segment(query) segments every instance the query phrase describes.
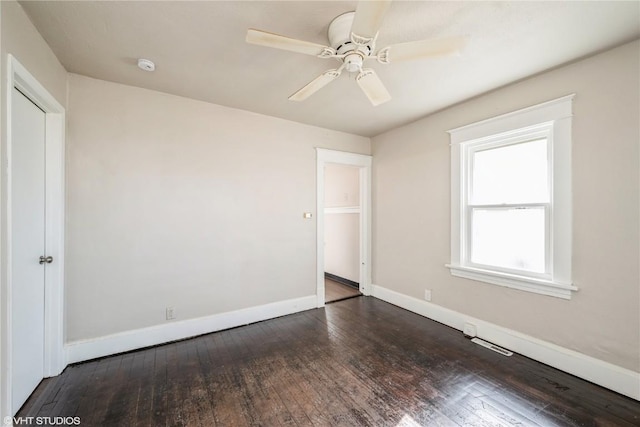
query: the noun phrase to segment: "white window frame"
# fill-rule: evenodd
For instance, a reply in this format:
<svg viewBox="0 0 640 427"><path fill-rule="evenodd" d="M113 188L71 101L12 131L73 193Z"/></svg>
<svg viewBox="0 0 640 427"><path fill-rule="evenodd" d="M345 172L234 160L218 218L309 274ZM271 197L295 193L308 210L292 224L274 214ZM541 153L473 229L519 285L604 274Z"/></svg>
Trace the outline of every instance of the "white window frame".
<svg viewBox="0 0 640 427"><path fill-rule="evenodd" d="M479 264L472 261L472 210L477 209L487 209L494 210L514 208L543 208L545 212L545 269L544 273L527 272L525 276L540 279L552 280L551 237L553 224L551 199L547 202L518 203L510 204L482 204L469 202L473 189L473 181L472 176L474 168L473 160L475 153L542 139L546 139L548 162L550 164L553 124L548 122L542 124L470 141L462 142L461 157L461 180L463 184L461 198L464 208L461 224L463 238L461 242L462 251L460 264L468 266L475 269L492 270L503 273L521 275L521 271L517 270L488 265ZM548 170L549 196L551 195L552 171L550 167Z"/></svg>
<svg viewBox="0 0 640 427"><path fill-rule="evenodd" d="M568 299L577 288L572 283L571 267L572 245L571 140L572 104L575 93L554 100L465 126L450 130L451 151L451 262L447 266L453 276L465 278L550 296ZM470 210L474 205L468 203L468 193L471 182L471 161L474 152L541 138L546 138L548 143L550 199L548 204L536 202L536 206L544 206L547 214L546 223L546 271L542 274L475 264L470 261Z"/></svg>

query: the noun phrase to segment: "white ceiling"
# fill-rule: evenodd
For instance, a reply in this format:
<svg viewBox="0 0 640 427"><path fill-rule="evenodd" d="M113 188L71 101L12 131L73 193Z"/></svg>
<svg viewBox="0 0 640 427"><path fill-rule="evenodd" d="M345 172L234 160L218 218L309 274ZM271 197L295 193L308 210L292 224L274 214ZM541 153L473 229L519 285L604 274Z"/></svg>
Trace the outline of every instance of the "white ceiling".
<svg viewBox="0 0 640 427"><path fill-rule="evenodd" d="M372 106L356 84L354 76L347 73L302 103L288 101L289 96L327 69L336 68L337 61L245 44L246 29L255 28L326 45L328 24L337 15L355 9L356 1L123 1L21 1L22 5L40 32L68 71L96 78L160 91L336 130L367 136L372 136L409 122L456 103L528 76L640 37L640 1L538 2L472 2L396 1L391 6L379 34L377 47L421 39L468 35L471 40L461 55L420 61L385 65L372 61L367 64L374 68L392 96L391 101L377 107ZM157 67L154 73L144 72L135 66L139 57L153 60Z"/></svg>

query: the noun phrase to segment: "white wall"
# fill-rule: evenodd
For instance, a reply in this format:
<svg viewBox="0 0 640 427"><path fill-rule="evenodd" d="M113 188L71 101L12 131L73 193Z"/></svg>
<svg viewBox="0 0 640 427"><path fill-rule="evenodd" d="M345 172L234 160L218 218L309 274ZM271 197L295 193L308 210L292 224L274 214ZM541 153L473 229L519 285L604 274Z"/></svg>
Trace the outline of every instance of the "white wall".
<svg viewBox="0 0 640 427"><path fill-rule="evenodd" d="M67 147L68 222L66 303L67 307L67 340L72 342L165 323L165 307L175 307L176 320L196 318L315 294L315 175L315 146L367 154L371 151L369 139L156 92L70 74L69 83L69 123ZM303 212L314 212L313 220L303 220Z"/></svg>
<svg viewBox="0 0 640 427"><path fill-rule="evenodd" d="M422 299L426 288L431 289L434 304L535 337L636 372L640 371L640 342L639 159L640 153L639 62L640 42L636 41L618 48L525 80L468 101L418 121L373 138L374 180L373 283L406 295ZM450 151L447 130L556 98L574 92L573 149L573 262L574 282L580 289L570 301L544 296L454 277L444 265L450 261Z"/></svg>
<svg viewBox="0 0 640 427"><path fill-rule="evenodd" d="M352 207L359 207L360 203L360 179L359 175L360 171L358 167L336 164L327 164L325 167L325 190L324 194L325 200L325 208Z"/></svg>
<svg viewBox="0 0 640 427"><path fill-rule="evenodd" d="M359 189L360 181L359 177L360 169L356 167L333 164L328 164L325 168L325 215L324 219L325 235L325 272L359 283L360 251L360 217L359 213L360 199ZM343 213L332 208L358 208L357 212Z"/></svg>
<svg viewBox="0 0 640 427"><path fill-rule="evenodd" d="M4 416L10 413L6 399L10 393L7 387L8 367L6 363L8 347L6 340L7 332L6 316L7 312L7 286L6 241L5 237L7 232L7 192L6 173L7 111L6 107L8 88L7 62L9 54L13 55L57 100L62 106L66 105L66 83L67 73L33 25L19 4L13 1L0 1L0 49L1 53L0 66L0 138L1 142L0 153L0 239L1 243L0 252L2 254L0 266L0 385L0 416Z"/></svg>

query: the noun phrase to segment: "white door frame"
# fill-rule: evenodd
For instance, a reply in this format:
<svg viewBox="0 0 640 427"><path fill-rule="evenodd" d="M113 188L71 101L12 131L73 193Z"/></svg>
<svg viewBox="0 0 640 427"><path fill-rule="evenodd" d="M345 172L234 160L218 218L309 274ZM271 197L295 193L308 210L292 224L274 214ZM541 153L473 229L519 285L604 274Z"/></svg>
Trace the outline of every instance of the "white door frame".
<svg viewBox="0 0 640 427"><path fill-rule="evenodd" d="M64 182L65 136L65 110L55 99L12 55L8 55L8 71L6 115L6 181L3 185L7 192L4 210L6 252L4 253L6 270L2 276L0 291L2 296L0 309L2 330L1 380L0 389L4 397L0 405L3 410L2 416L13 415L6 413L11 411L12 369L12 273L11 269L12 225L11 211L12 203L11 187L12 183L12 135L11 124L13 87L17 88L41 109L45 112L45 180L45 217L45 251L47 256L53 256L55 262L47 265L45 270L44 343L44 376L48 377L60 374L66 366L63 343L64 335L63 311L64 255Z"/></svg>
<svg viewBox="0 0 640 427"><path fill-rule="evenodd" d="M317 154L317 176L316 180L317 186L317 270L316 274L317 286L317 307L324 307L325 303L324 268L324 192L324 173L326 164L337 164L358 167L360 172L360 240L359 244L360 250L359 282L360 292L364 295L371 295L371 176L372 156L320 148L316 148Z"/></svg>

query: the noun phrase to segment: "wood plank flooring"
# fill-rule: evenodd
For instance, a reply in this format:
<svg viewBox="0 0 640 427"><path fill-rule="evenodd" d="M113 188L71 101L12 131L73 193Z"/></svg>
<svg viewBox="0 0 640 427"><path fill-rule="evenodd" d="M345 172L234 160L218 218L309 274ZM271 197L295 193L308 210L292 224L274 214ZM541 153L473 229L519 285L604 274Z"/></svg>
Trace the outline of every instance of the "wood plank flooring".
<svg viewBox="0 0 640 427"><path fill-rule="evenodd" d="M60 376L44 380L20 412L18 416L79 416L82 426L349 426L640 426L640 403L521 356L506 357L472 343L457 331L371 297L359 297L336 302L325 307L195 338L70 366Z"/></svg>
<svg viewBox="0 0 640 427"><path fill-rule="evenodd" d="M325 278L325 303L329 303L357 296L361 294L358 289L330 279Z"/></svg>

